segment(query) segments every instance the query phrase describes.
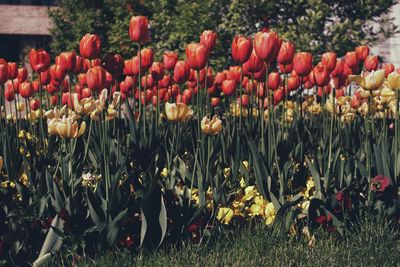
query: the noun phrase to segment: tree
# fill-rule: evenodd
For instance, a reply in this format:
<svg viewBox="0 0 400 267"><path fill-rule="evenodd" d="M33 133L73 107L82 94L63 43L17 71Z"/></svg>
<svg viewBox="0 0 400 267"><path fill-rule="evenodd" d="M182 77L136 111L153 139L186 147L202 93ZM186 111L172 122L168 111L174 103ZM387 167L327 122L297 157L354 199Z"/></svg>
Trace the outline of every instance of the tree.
<svg viewBox="0 0 400 267"><path fill-rule="evenodd" d="M336 51L339 56L361 44L368 44L372 45L389 37L397 32L397 28L387 15L396 0L250 0L158 0L138 1L116 0L59 0L59 9L50 13L55 23L53 47L54 53L64 50L77 49L79 40L85 32L95 32L102 36L104 52L118 52L127 57L134 55L135 47L130 41L128 35L129 20L132 15L143 14L150 17L152 41L149 45L155 48L156 56L160 59L161 54L166 50L174 50L183 53L186 45L193 41L198 41L200 33L207 29L215 30L219 36L216 48L212 56L212 65L219 69L231 64L230 48L233 37L238 34L251 35L265 27L277 31L280 37L294 42L298 50L309 51L316 57L326 51Z"/></svg>

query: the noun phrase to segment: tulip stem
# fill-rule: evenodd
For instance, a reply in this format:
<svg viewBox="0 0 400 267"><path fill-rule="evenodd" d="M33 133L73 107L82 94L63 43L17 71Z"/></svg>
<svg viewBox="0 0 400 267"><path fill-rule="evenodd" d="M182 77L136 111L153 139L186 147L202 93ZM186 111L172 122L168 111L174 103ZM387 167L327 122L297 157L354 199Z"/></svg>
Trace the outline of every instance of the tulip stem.
<svg viewBox="0 0 400 267"><path fill-rule="evenodd" d="M400 98L399 90L396 90L396 97L395 101L396 105L395 114L395 133L394 152L395 156L394 169L394 179L396 186L398 182L398 157L399 152L398 148L399 122L399 96Z"/></svg>

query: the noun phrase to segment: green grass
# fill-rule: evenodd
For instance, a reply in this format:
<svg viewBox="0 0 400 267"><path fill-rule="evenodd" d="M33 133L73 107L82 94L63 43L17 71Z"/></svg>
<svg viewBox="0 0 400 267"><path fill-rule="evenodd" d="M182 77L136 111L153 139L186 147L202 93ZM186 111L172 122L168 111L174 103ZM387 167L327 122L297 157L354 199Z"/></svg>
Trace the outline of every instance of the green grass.
<svg viewBox="0 0 400 267"><path fill-rule="evenodd" d="M135 255L126 251L115 251L94 259L79 261L77 266L400 266L400 237L398 233L387 226L366 222L359 232L352 231L347 233L347 236L340 240L328 234L321 231L316 234L316 242L313 248L309 247L305 238L297 239L279 236L260 226L254 229L244 229L240 231L221 234L221 238L212 244L199 246L191 244L180 249L172 248L164 248L156 252Z"/></svg>

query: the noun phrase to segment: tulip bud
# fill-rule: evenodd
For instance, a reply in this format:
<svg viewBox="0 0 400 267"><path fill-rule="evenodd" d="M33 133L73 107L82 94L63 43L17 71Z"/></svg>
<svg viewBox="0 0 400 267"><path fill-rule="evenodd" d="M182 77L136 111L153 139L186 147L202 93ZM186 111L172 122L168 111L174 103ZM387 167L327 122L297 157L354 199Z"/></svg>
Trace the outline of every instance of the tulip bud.
<svg viewBox="0 0 400 267"><path fill-rule="evenodd" d="M62 82L66 75L66 74L65 70L59 65L52 65L50 68L50 75L52 79L58 82Z"/></svg>
<svg viewBox="0 0 400 267"><path fill-rule="evenodd" d="M358 54L354 51L349 51L351 52L347 52L344 59L345 64L350 68L352 68L358 65L359 57L358 59Z"/></svg>
<svg viewBox="0 0 400 267"><path fill-rule="evenodd" d="M226 80L224 81L223 82L221 88L225 96L231 96L234 92L236 88L236 84L235 80Z"/></svg>
<svg viewBox="0 0 400 267"><path fill-rule="evenodd" d="M18 67L16 63L14 62L8 62L8 79L12 80L17 78L18 74Z"/></svg>
<svg viewBox="0 0 400 267"><path fill-rule="evenodd" d="M27 82L24 82L19 85L19 94L24 98L30 98L33 94L33 89L31 83Z"/></svg>
<svg viewBox="0 0 400 267"><path fill-rule="evenodd" d="M240 36L236 36L233 41L232 44L232 57L234 61L242 64L246 62L252 54L253 48L252 42L250 38L248 38Z"/></svg>
<svg viewBox="0 0 400 267"><path fill-rule="evenodd" d="M0 59L0 83L5 83L9 78L8 72L9 68L9 66L7 62L4 59ZM0 115L1 117L1 113Z"/></svg>
<svg viewBox="0 0 400 267"><path fill-rule="evenodd" d="M243 65L243 71L246 73L255 73L261 70L263 66L264 62L259 58L257 56L254 50L253 51L251 55L248 60Z"/></svg>
<svg viewBox="0 0 400 267"><path fill-rule="evenodd" d="M330 74L328 69L324 64L320 62L314 67L313 71L315 83L316 84L319 86L324 86L328 84L330 80Z"/></svg>
<svg viewBox="0 0 400 267"><path fill-rule="evenodd" d="M357 55L359 60L365 60L369 54L369 47L367 46L357 46L355 52L356 50Z"/></svg>
<svg viewBox="0 0 400 267"><path fill-rule="evenodd" d="M101 46L101 42L99 36L95 34L90 34L88 33L84 35L80 41L80 54L83 58L90 59L94 59L99 57L100 56Z"/></svg>
<svg viewBox="0 0 400 267"><path fill-rule="evenodd" d="M322 55L321 62L324 66L325 65L329 72L333 71L335 68L337 61L337 57L336 53L332 52L327 52Z"/></svg>
<svg viewBox="0 0 400 267"><path fill-rule="evenodd" d="M216 33L210 30L207 30L203 32L200 37L200 44L201 44L206 47L207 51L212 51L215 47L216 43L217 35Z"/></svg>
<svg viewBox="0 0 400 267"><path fill-rule="evenodd" d="M311 54L307 52L298 52L300 53L296 53L293 60L293 67L297 75L304 77L308 75L311 72L312 68L312 64L313 58Z"/></svg>
<svg viewBox="0 0 400 267"><path fill-rule="evenodd" d="M130 18L129 29L129 34L131 41L135 42L144 43L149 41L148 20L148 18L143 16L134 16Z"/></svg>
<svg viewBox="0 0 400 267"><path fill-rule="evenodd" d="M92 68L91 68L87 71L86 76L87 84L89 88L93 91L97 91L100 92L104 87L106 80L106 71L101 67L97 66Z"/></svg>
<svg viewBox="0 0 400 267"><path fill-rule="evenodd" d="M279 73L275 72L271 72L269 75L268 80L268 88L272 90L276 90L279 86L280 82L280 77Z"/></svg>
<svg viewBox="0 0 400 267"><path fill-rule="evenodd" d="M163 63L157 62L153 62L153 63L150 69L150 73L154 80L159 81L164 78L164 68Z"/></svg>
<svg viewBox="0 0 400 267"><path fill-rule="evenodd" d="M272 32L257 32L254 37L254 50L258 58L263 61L268 61L270 62L274 60L273 56L274 56L276 48L280 45L279 44L278 36L275 32L271 31Z"/></svg>
<svg viewBox="0 0 400 267"><path fill-rule="evenodd" d="M70 51L72 52L64 52L60 54L59 59L58 65L66 72L71 72L75 69L76 59L76 55L75 51Z"/></svg>
<svg viewBox="0 0 400 267"><path fill-rule="evenodd" d="M169 51L165 51L163 55L163 63L165 68L169 71L173 70L178 60L178 54L174 52Z"/></svg>
<svg viewBox="0 0 400 267"><path fill-rule="evenodd" d="M46 70L49 67L50 63L50 56L46 51L42 49L37 49L39 50L32 49L29 54L29 56L30 64L33 70L39 73Z"/></svg>
<svg viewBox="0 0 400 267"><path fill-rule="evenodd" d="M378 70L379 60L377 56L370 55L366 57L364 61L364 66L367 71Z"/></svg>
<svg viewBox="0 0 400 267"><path fill-rule="evenodd" d="M187 81L188 78L190 73L190 68L187 62L185 61L178 61L175 66L174 69L174 81L179 84L182 84Z"/></svg>
<svg viewBox="0 0 400 267"><path fill-rule="evenodd" d="M27 69L23 67L22 68L18 68L18 73L17 78L19 82L23 82L27 80L28 74Z"/></svg>
<svg viewBox="0 0 400 267"><path fill-rule="evenodd" d="M280 48L279 53L277 58L277 62L280 64L285 65L291 65L292 63L295 51L295 47L293 43L289 42L283 42ZM290 69L289 73L291 71Z"/></svg>
<svg viewBox="0 0 400 267"><path fill-rule="evenodd" d="M205 67L208 60L208 53L207 49L204 45L197 43L192 43L188 45L187 44L186 51L187 62L190 68L196 70L200 70L204 68Z"/></svg>

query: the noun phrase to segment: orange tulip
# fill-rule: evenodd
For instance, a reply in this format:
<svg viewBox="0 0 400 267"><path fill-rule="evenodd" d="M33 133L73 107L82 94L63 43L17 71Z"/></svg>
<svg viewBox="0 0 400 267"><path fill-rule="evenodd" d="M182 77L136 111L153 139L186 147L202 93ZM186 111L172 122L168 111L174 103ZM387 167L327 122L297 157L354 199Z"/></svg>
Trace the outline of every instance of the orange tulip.
<svg viewBox="0 0 400 267"><path fill-rule="evenodd" d="M369 54L370 50L369 52L369 47L367 46L357 46L355 50L357 54L359 60L365 60Z"/></svg>

